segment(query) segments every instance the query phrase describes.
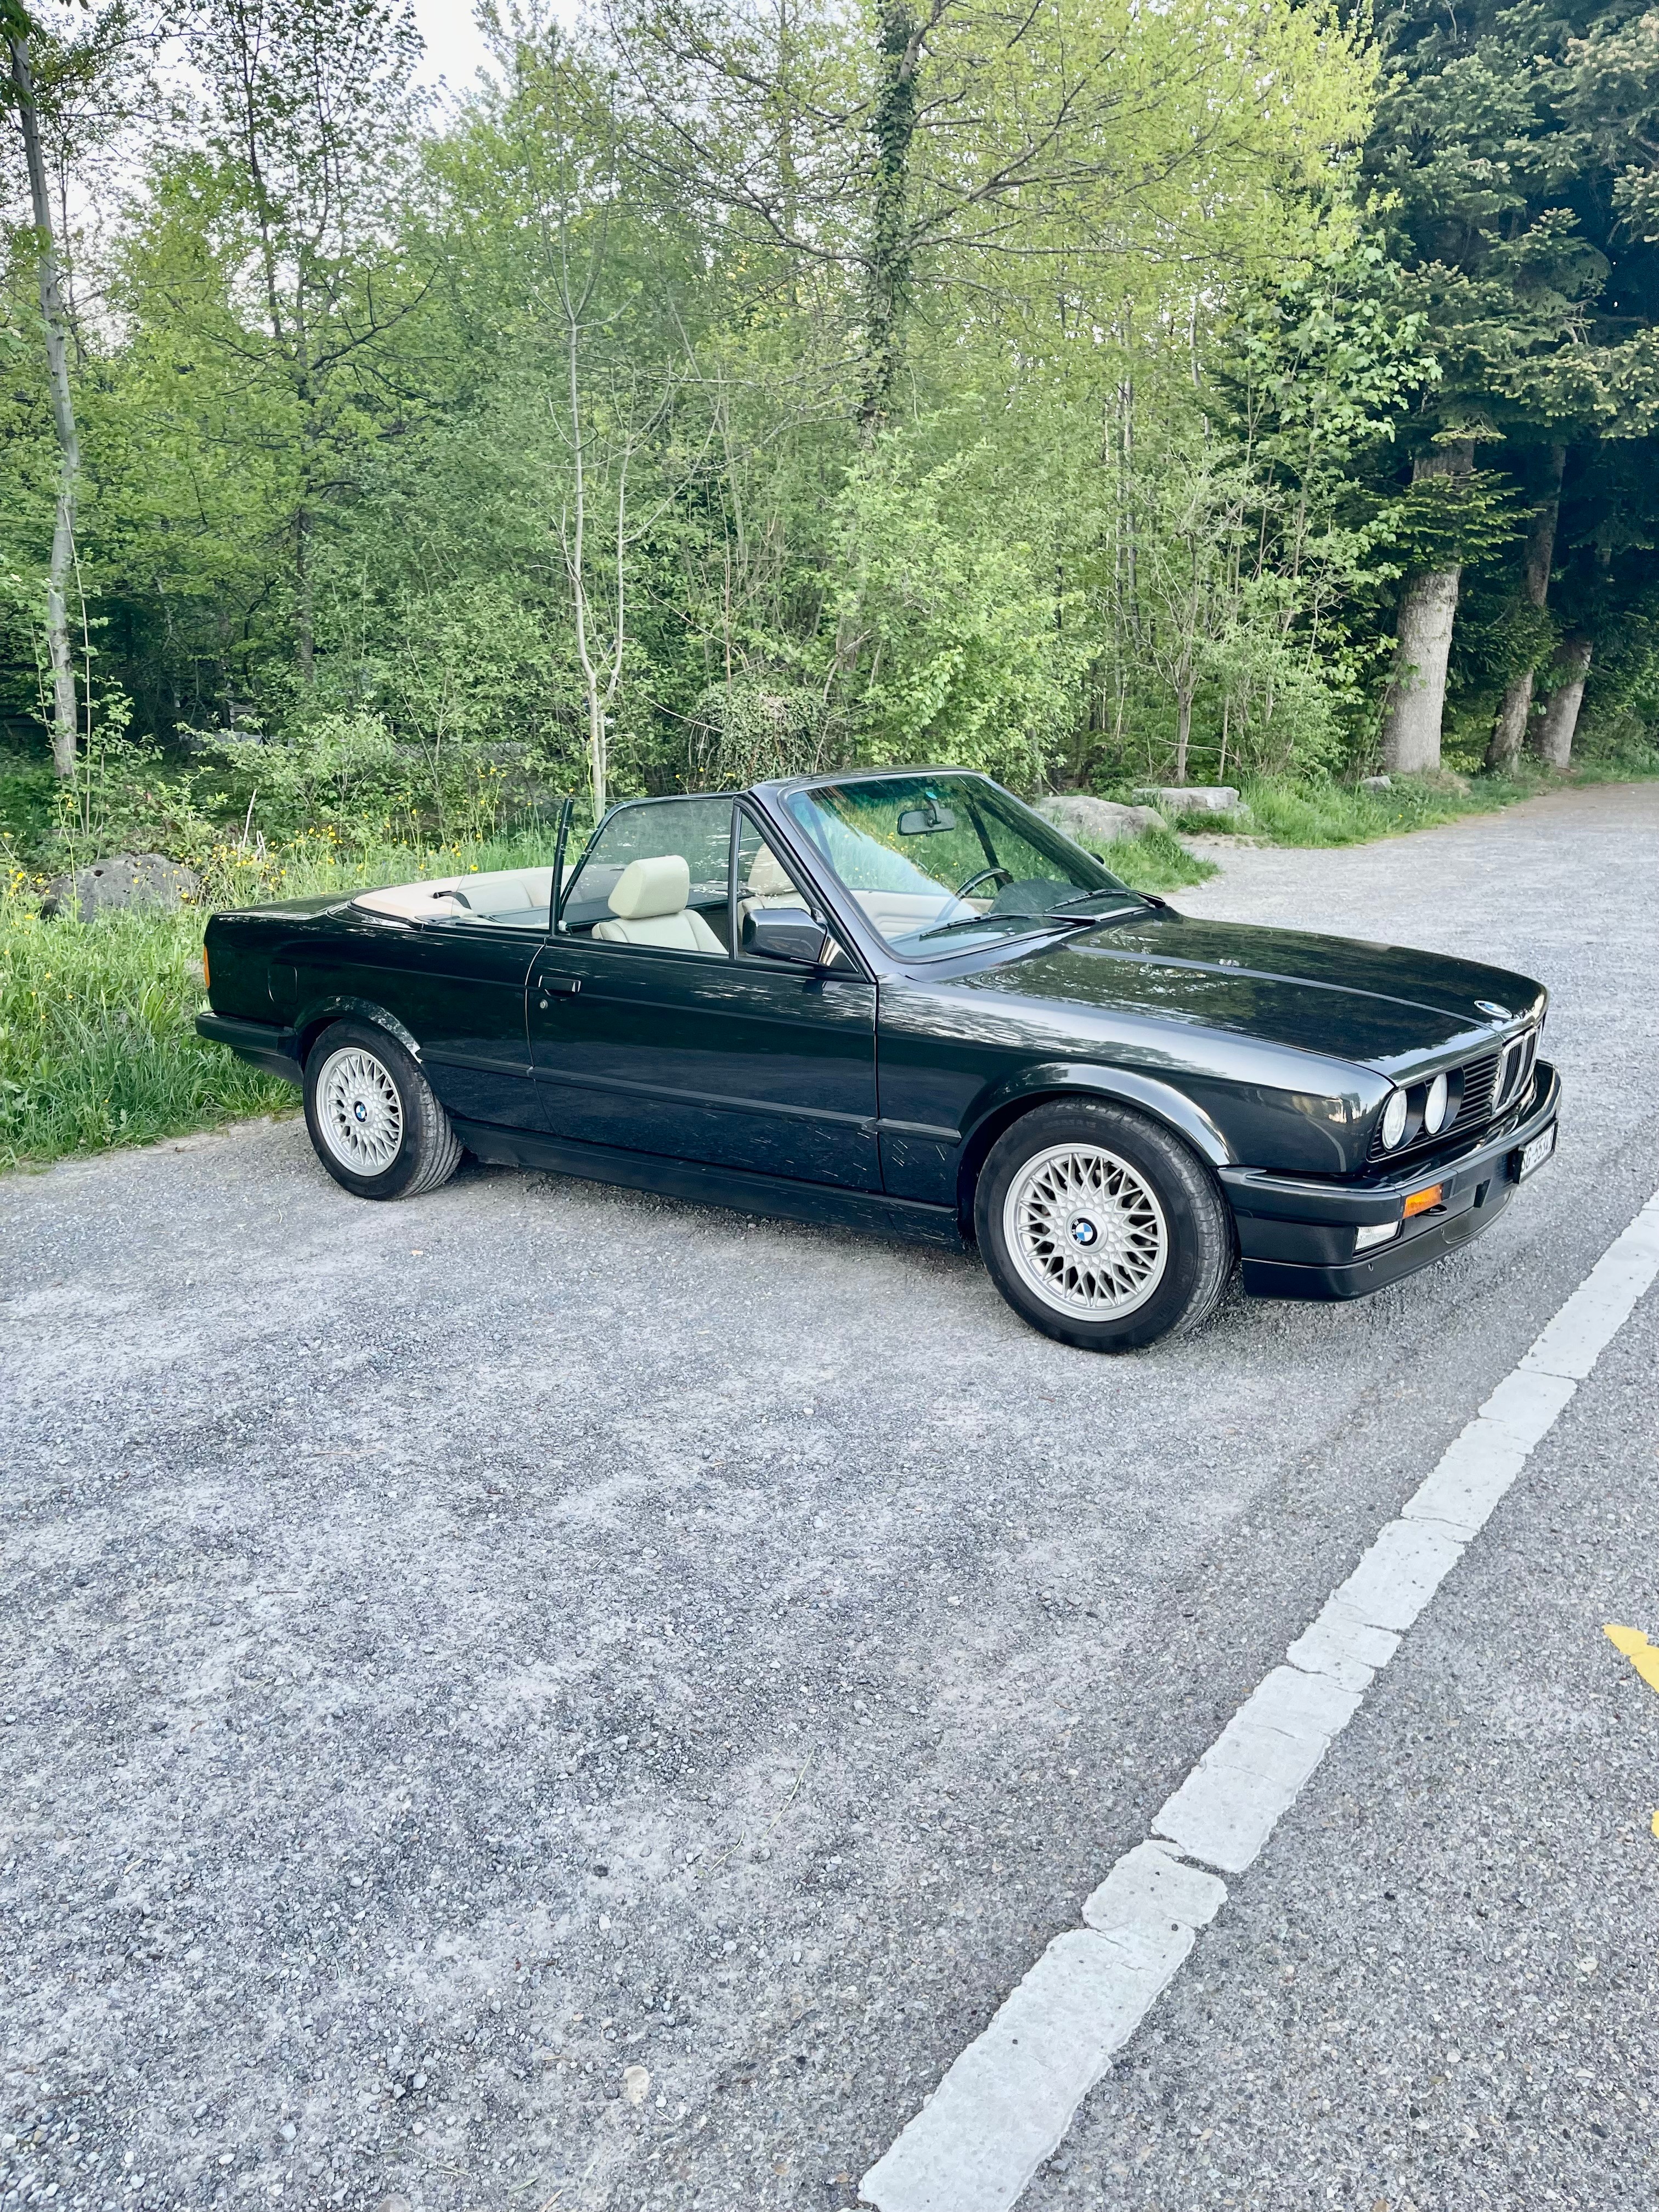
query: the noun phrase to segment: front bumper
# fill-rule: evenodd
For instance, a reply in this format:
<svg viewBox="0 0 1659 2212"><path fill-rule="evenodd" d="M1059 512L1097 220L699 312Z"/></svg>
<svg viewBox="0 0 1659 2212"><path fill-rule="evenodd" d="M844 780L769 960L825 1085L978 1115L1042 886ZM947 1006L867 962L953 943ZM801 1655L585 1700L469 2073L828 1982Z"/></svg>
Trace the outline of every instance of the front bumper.
<svg viewBox="0 0 1659 2212"><path fill-rule="evenodd" d="M1310 1299L1345 1299L1366 1295L1417 1271L1477 1237L1501 1214L1516 1189L1515 1159L1523 1147L1557 1121L1561 1086L1556 1069L1540 1061L1528 1103L1468 1148L1437 1163L1418 1160L1411 1168L1363 1182L1337 1184L1283 1177L1246 1168L1223 1168L1218 1171L1235 1214L1247 1291L1261 1296ZM1400 1220L1407 1196L1437 1182L1443 1187L1443 1200L1434 1209L1407 1221L1392 1241L1356 1258L1353 1235L1362 1226Z"/></svg>

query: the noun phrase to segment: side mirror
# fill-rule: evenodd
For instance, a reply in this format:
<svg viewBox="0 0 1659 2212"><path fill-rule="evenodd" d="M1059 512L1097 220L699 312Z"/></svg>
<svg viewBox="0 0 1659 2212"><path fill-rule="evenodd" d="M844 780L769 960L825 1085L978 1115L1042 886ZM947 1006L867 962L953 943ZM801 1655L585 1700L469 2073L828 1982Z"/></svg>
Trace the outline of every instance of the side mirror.
<svg viewBox="0 0 1659 2212"><path fill-rule="evenodd" d="M832 942L826 929L800 908L756 908L744 918L741 944L745 953L811 968L823 963Z"/></svg>

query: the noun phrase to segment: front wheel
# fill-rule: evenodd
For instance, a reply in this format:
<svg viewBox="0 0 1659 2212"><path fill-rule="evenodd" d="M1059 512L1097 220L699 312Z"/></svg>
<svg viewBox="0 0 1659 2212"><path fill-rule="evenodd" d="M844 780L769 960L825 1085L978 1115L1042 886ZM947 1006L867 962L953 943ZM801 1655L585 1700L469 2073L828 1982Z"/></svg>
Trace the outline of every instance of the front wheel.
<svg viewBox="0 0 1659 2212"><path fill-rule="evenodd" d="M304 1092L306 1120L314 1148L324 1167L343 1188L364 1198L387 1200L416 1196L437 1188L453 1173L462 1153L447 1115L410 1054L386 1033L368 1024L341 1022L328 1028L315 1043L306 1062Z"/></svg>
<svg viewBox="0 0 1659 2212"><path fill-rule="evenodd" d="M1231 1210L1206 1168L1179 1139L1140 1114L1113 1105L1065 1101L1034 1109L1003 1133L986 1159L975 1194L975 1229L981 1255L1004 1298L1033 1327L1069 1346L1100 1352L1129 1351L1197 1328L1218 1304L1233 1271L1237 1249Z"/></svg>

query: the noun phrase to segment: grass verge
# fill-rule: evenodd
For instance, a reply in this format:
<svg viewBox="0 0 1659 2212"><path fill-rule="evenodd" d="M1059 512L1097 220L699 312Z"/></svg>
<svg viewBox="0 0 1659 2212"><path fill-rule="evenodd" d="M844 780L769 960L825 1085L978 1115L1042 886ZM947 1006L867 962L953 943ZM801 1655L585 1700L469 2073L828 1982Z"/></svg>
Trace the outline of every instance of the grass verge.
<svg viewBox="0 0 1659 2212"><path fill-rule="evenodd" d="M1195 813L1179 818L1186 834L1246 835L1294 848L1338 847L1400 836L1592 781L1643 780L1656 774L1654 768L1632 762L1586 764L1565 779L1522 759L1513 773L1425 777L1396 776L1388 790L1374 790L1340 783L1250 779L1241 786L1242 811L1231 817Z"/></svg>
<svg viewBox="0 0 1659 2212"><path fill-rule="evenodd" d="M1114 841L1102 848L1101 856L1107 866L1123 882L1139 891L1160 892L1192 886L1219 872L1214 864L1189 853L1173 832L1166 829L1150 832L1135 838Z"/></svg>
<svg viewBox="0 0 1659 2212"><path fill-rule="evenodd" d="M22 871L0 871L0 1170L169 1137L295 1106L295 1089L196 1036L193 1018L203 998L200 963L204 928L210 908L523 863L532 855L508 842L428 850L367 844L352 849L316 836L277 854L253 855L228 846L204 859L205 902L180 910L110 913L85 921L63 916L44 919Z"/></svg>
<svg viewBox="0 0 1659 2212"><path fill-rule="evenodd" d="M116 914L91 921L45 921L15 898L0 905L0 1167L157 1139L292 1104L293 1089L196 1036L192 1019L203 996L199 964L204 915L199 910Z"/></svg>

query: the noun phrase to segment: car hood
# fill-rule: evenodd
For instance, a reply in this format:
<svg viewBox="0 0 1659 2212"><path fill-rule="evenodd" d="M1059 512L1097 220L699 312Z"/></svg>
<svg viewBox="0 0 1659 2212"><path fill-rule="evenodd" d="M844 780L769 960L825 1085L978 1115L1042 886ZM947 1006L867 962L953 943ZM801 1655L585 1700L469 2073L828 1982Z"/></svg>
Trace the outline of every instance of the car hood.
<svg viewBox="0 0 1659 2212"><path fill-rule="evenodd" d="M958 979L959 988L1163 1018L1243 1035L1366 1065L1386 1073L1418 1058L1481 1047L1542 1002L1541 987L1513 973L1447 957L1353 939L1188 917L1167 906L1139 919L1066 936Z"/></svg>

